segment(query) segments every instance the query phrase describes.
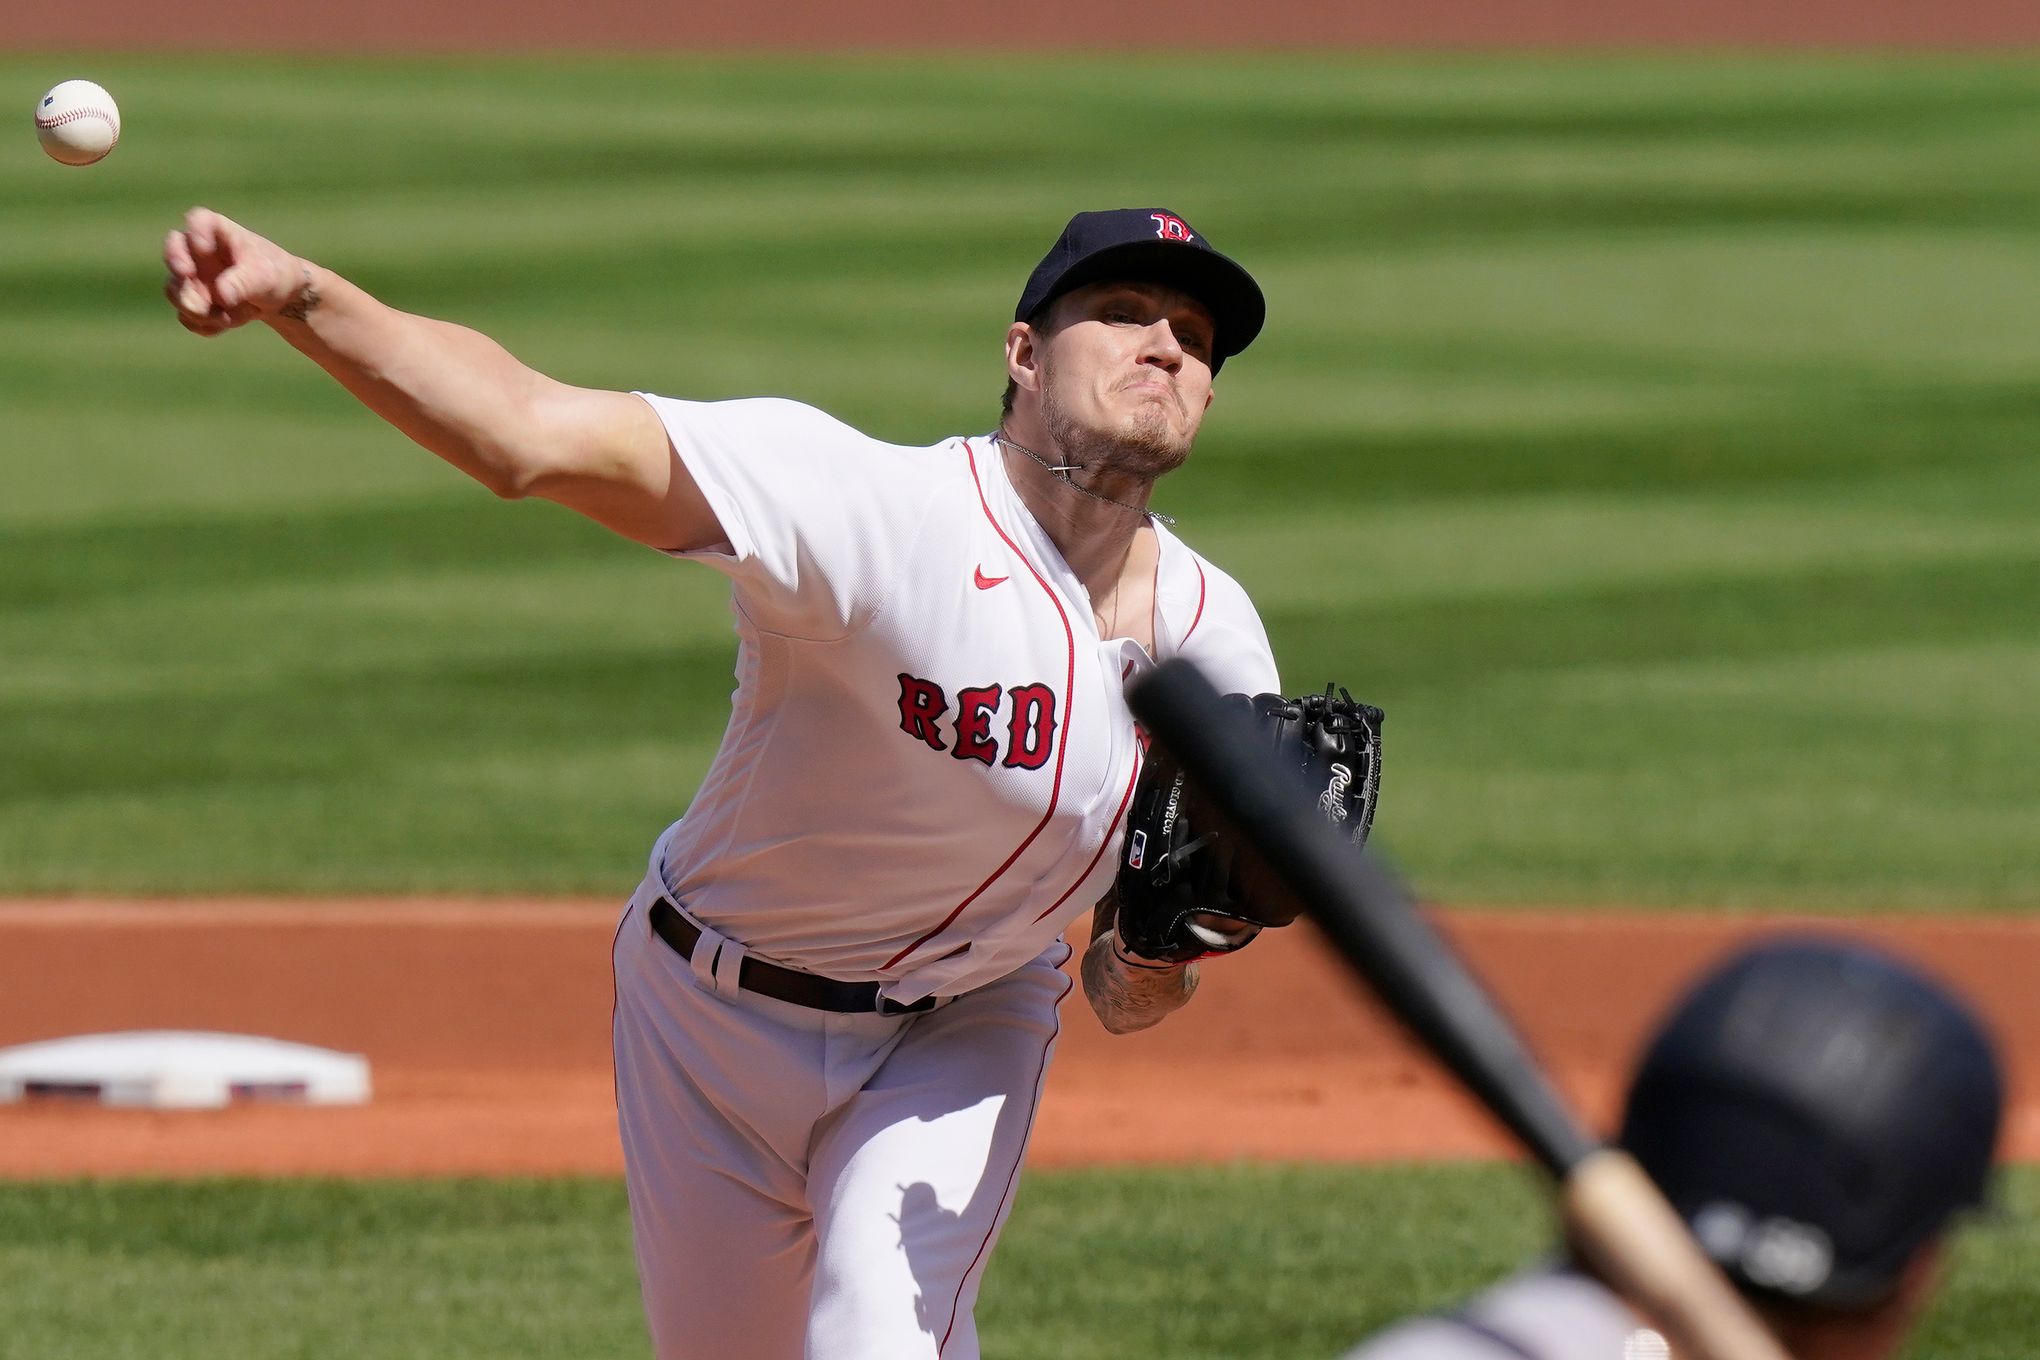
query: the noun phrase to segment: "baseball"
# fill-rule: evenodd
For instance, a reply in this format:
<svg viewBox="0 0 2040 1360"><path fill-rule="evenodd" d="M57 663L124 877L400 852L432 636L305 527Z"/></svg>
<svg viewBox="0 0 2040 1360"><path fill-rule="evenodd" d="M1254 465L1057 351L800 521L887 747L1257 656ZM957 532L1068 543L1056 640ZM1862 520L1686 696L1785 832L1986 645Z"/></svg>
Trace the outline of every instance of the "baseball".
<svg viewBox="0 0 2040 1360"><path fill-rule="evenodd" d="M38 102L35 118L38 139L49 157L71 166L89 165L105 157L117 144L120 133L120 116L114 100L104 88L91 81L78 79L63 81L49 90Z"/></svg>

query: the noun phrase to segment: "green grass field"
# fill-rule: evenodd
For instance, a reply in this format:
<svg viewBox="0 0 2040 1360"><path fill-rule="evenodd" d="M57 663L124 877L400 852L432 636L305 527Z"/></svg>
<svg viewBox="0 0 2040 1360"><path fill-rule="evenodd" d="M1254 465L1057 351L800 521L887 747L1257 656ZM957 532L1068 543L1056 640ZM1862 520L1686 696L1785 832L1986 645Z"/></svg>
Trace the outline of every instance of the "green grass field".
<svg viewBox="0 0 2040 1360"><path fill-rule="evenodd" d="M1293 688L1338 677L1391 712L1383 834L1443 900L1953 908L2026 908L2040 901L2036 863L2040 460L2040 228L2040 64L1948 58L1338 60L1295 57L1213 61L97 62L93 71L123 99L127 136L113 159L83 172L46 163L23 132L0 149L0 458L0 891L621 890L654 831L683 808L724 723L732 647L718 583L541 505L502 505L387 430L267 334L188 338L157 297L159 236L195 201L232 213L405 306L473 323L563 379L708 397L774 392L812 400L883 436L917 443L994 424L1002 325L1026 271L1074 207L1159 200L1183 212L1262 275L1273 317L1262 345L1228 369L1198 458L1157 500L1258 595ZM26 104L55 68L12 57L0 69Z"/></svg>
<svg viewBox="0 0 2040 1360"><path fill-rule="evenodd" d="M721 732L733 650L719 584L541 505L502 505L391 433L266 334L192 340L158 300L157 241L190 203L219 207L404 306L476 325L564 380L706 398L778 392L815 402L883 437L918 443L995 423L999 335L1027 268L1077 207L1166 203L1246 260L1270 293L1270 330L1228 371L1197 459L1157 500L1260 600L1293 689L1338 677L1391 712L1383 833L1435 897L1452 901L2012 910L2037 906L2040 433L2040 63L1949 58L502 61L93 60L90 70L7 56L0 72L21 108L54 79L89 73L123 100L124 145L87 172L52 166L18 128L0 167L0 893L451 890L623 892L655 831L683 807ZM611 1182L16 1186L0 1189L0 1354L42 1357L642 1355L621 1190ZM1324 1357L1392 1315L1441 1303L1525 1259L1545 1230L1518 1171L1487 1168L1032 1175L980 1308L990 1357ZM2015 1360L2040 1332L2040 1180L2015 1176L2006 1217L1968 1238L1919 1357Z"/></svg>
<svg viewBox="0 0 2040 1360"><path fill-rule="evenodd" d="M386 1360L596 1360L645 1354L622 1190L611 1181L390 1183L270 1182L21 1186L0 1190L0 1268L8 1278L3 1354L73 1360L193 1360L228 1355ZM1033 1174L1024 1186L979 1300L980 1331L987 1360L1329 1360L1359 1337L1409 1312L1439 1307L1535 1258L1549 1240L1545 1211L1523 1170L1492 1166L1349 1170L1239 1167L1177 1172ZM2031 1283L2040 1266L2040 1178L2023 1171L2006 1180L2006 1213L1959 1238L1943 1293L1909 1354L1933 1360L2027 1360L2040 1318Z"/></svg>

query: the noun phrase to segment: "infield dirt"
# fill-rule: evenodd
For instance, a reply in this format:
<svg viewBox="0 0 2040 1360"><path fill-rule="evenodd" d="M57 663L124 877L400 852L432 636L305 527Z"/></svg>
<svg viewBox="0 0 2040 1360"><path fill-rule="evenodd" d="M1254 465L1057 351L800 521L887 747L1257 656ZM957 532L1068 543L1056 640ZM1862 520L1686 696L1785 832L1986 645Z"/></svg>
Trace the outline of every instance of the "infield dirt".
<svg viewBox="0 0 2040 1360"><path fill-rule="evenodd" d="M123 1028L187 1028L259 1033L367 1054L377 1091L369 1106L319 1109L253 1105L212 1112L119 1111L58 1101L0 1108L0 1175L604 1173L620 1171L608 1053L612 904L368 900L308 903L79 902L0 905L0 1044ZM1508 1155L1507 1139L1357 993L1317 937L1303 927L1272 934L1235 958L1206 965L1206 984L1191 1006L1151 1032L1114 1039L1072 997L1030 1156L1036 1166L1165 1161L1433 1159ZM1793 923L1779 918L1453 911L1437 918L1500 995L1566 1091L1599 1121L1609 1114L1641 1034L1687 978L1738 940ZM1963 987L1993 1023L2016 1066L2006 1149L2017 1160L2040 1159L2040 989L2040 922L1996 919L1883 919L1869 923L1798 923L1886 942Z"/></svg>
<svg viewBox="0 0 2040 1360"><path fill-rule="evenodd" d="M1259 8L1216 0L1184 0L1166 10L1074 0L1037 0L1024 6L772 0L749 6L646 5L634 0L587 0L571 6L511 0L490 7L485 25L466 7L399 0L219 0L203 6L172 6L119 0L89 10L28 4L0 9L0 47L224 51L279 50L352 51L695 48L800 50L1067 49L1426 47L1492 48L1673 45L1814 47L1832 45L1977 47L2040 41L2040 9L2020 0L1860 0L1854 4L1783 5L1762 0L1717 0L1695 5L1639 5L1623 0L1565 0L1543 6L1486 0L1423 7L1378 0L1306 0Z"/></svg>

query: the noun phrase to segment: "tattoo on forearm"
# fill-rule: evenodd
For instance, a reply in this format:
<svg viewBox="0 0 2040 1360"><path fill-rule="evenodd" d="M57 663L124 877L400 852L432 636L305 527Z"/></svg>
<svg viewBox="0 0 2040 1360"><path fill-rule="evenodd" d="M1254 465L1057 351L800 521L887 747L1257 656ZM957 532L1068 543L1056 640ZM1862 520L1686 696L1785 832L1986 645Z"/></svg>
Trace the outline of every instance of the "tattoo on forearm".
<svg viewBox="0 0 2040 1360"><path fill-rule="evenodd" d="M310 313L319 305L321 298L309 265L303 265L303 285L279 311L282 316L301 322L307 320Z"/></svg>
<svg viewBox="0 0 2040 1360"><path fill-rule="evenodd" d="M1108 931L1092 941L1083 958L1081 972L1088 1001L1107 1029L1116 1034L1132 1033L1150 1027L1187 1002L1199 983L1197 966L1144 966L1124 960L1113 949L1113 934Z"/></svg>

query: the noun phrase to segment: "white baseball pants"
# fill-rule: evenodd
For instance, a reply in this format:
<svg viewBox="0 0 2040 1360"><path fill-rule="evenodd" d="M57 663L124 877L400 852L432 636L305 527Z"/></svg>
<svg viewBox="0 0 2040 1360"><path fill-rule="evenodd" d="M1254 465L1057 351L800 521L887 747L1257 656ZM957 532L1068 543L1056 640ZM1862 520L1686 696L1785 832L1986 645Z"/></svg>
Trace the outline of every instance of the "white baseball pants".
<svg viewBox="0 0 2040 1360"><path fill-rule="evenodd" d="M973 1307L980 1279L1010 1204L1057 1030L1057 1008L1072 986L1061 941L1013 974L916 1016L837 1015L738 990L732 967L710 971L720 936L705 928L690 961L649 930L647 914L661 887L649 877L626 910L613 951L616 997L613 1033L619 1121L644 1304L657 1360L978 1360Z"/></svg>

